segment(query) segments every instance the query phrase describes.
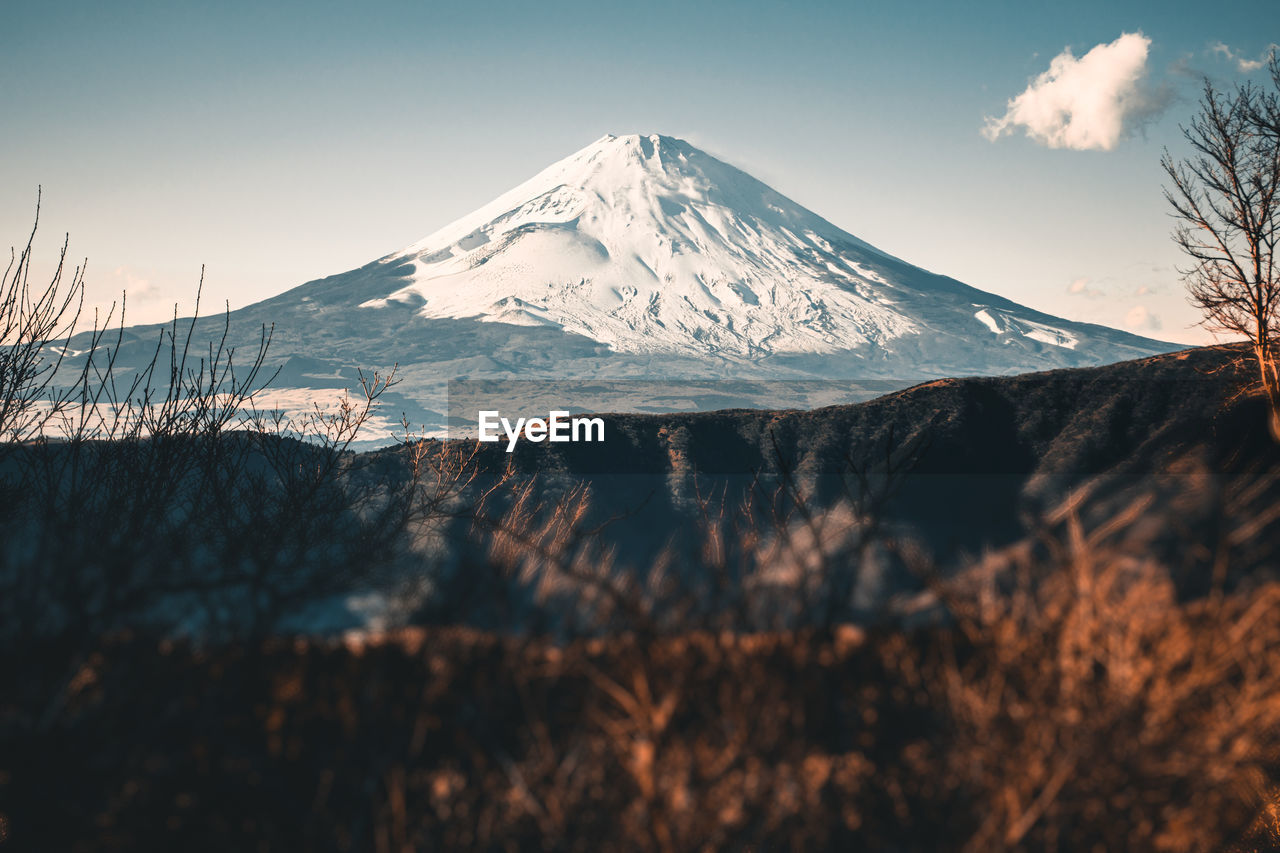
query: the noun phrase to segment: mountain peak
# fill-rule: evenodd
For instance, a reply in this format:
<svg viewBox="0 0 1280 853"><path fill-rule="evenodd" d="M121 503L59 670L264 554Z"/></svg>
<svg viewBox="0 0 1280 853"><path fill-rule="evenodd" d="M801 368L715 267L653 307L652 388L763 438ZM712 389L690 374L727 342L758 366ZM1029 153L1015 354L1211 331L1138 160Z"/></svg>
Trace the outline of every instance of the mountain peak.
<svg viewBox="0 0 1280 853"><path fill-rule="evenodd" d="M620 147L645 143L652 146L664 146L692 148L690 144L680 138L654 133L647 133L616 134L608 133L596 140L590 147L614 144Z"/></svg>
<svg viewBox="0 0 1280 853"><path fill-rule="evenodd" d="M687 142L679 138L657 134L646 134L635 133L620 135L607 134L594 142L564 159L560 163L621 163L630 162L642 164L648 169L663 171L678 167L679 162L693 155L707 156Z"/></svg>

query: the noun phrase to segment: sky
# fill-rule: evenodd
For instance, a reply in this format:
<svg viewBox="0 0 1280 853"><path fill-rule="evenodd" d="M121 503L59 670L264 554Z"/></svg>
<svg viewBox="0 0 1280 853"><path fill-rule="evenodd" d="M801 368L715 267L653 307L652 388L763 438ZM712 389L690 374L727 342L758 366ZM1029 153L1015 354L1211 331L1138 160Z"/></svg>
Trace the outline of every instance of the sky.
<svg viewBox="0 0 1280 853"><path fill-rule="evenodd" d="M1280 39L1280 12L1272 0L1217 7L1196 3L947 3L765 2L705 3L415 2L77 2L0 0L0 240L24 245L42 187L36 266L48 268L68 233L71 259L86 260L90 304L104 307L126 290L130 323L189 313L204 266L204 306L236 308L402 249L607 133L659 133L681 137L750 173L844 229L900 258L1047 312L1178 342L1210 342L1180 284L1159 162L1162 149L1185 154L1178 124L1189 121L1204 76L1221 86L1268 79L1260 62Z"/></svg>

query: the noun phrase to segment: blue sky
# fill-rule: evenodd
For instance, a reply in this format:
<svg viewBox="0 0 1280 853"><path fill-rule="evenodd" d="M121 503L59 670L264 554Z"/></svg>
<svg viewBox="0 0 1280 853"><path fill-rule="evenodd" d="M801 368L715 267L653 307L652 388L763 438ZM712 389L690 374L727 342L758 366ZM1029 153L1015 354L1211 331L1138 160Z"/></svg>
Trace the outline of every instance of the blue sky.
<svg viewBox="0 0 1280 853"><path fill-rule="evenodd" d="M317 277L343 271L414 242L605 133L656 132L683 137L753 174L847 230L911 262L1053 313L1190 343L1207 340L1178 283L1159 166L1161 148L1180 151L1178 128L1193 112L1199 74L1223 84L1266 76L1249 65L1280 39L1280 13L1273 2L1242 2L1208 12L1204 3L554 3L85 3L8 1L0 11L0 234L17 244L29 227L38 185L43 185L42 258L70 231L74 257L88 257L91 296L100 303L127 286L132 320L150 320L190 303L201 264L207 265L206 299L241 306ZM1141 62L1119 68L1139 75L1115 119L1124 125L1105 150L1049 146L1073 137L1015 120L993 141L982 131L1069 46L1086 89L1092 79L1075 61L1127 34L1142 34ZM1120 47L1088 66L1105 77ZM1053 90L1062 98L1066 81L1028 96L1034 108Z"/></svg>

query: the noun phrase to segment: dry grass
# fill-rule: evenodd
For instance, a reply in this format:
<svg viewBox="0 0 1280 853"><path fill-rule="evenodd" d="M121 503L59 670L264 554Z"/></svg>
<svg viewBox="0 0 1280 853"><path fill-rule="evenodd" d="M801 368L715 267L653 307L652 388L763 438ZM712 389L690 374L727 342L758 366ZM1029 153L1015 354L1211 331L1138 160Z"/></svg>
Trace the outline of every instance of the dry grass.
<svg viewBox="0 0 1280 853"><path fill-rule="evenodd" d="M1008 557L976 585L972 577L941 591L962 638L921 667L918 677L951 722L944 762L940 768L983 818L964 849L1097 849L1218 850L1239 842L1246 849L1269 849L1280 842L1275 830L1276 768L1280 766L1280 583L1261 583L1182 602L1167 571L1146 557L1106 545L1110 534L1134 520L1120 515L1109 528L1084 532L1072 505L1063 508L1065 538L1050 542L1047 554L1024 550Z"/></svg>

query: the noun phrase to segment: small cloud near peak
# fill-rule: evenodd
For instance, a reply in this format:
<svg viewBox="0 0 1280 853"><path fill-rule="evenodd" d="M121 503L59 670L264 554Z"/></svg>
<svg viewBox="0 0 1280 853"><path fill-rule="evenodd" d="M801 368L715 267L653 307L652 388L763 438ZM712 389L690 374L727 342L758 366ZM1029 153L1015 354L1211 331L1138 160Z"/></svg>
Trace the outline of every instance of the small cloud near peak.
<svg viewBox="0 0 1280 853"><path fill-rule="evenodd" d="M1091 279L1087 277L1081 277L1072 281L1067 288L1067 292L1072 295L1076 295L1088 297L1099 297L1103 295L1101 291L1095 288L1090 287Z"/></svg>
<svg viewBox="0 0 1280 853"><path fill-rule="evenodd" d="M988 117L982 133L991 141L1022 128L1028 137L1048 147L1078 150L1111 150L1137 127L1159 114L1171 100L1167 89L1154 90L1147 85L1147 61L1152 39L1140 33L1125 33L1111 43L1097 45L1079 58L1068 47L1052 60L1048 69L1033 79L1024 91L1010 100L1002 118Z"/></svg>
<svg viewBox="0 0 1280 853"><path fill-rule="evenodd" d="M1136 331L1150 331L1162 329L1162 324L1158 316L1153 313L1144 305L1136 305L1126 313L1124 321L1126 327Z"/></svg>

